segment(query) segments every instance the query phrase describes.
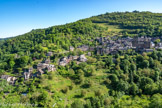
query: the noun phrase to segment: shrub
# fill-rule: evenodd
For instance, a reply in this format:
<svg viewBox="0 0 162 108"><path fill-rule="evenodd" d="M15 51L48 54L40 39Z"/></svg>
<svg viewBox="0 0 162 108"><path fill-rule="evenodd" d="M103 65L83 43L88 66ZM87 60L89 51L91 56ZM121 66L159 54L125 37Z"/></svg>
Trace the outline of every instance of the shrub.
<svg viewBox="0 0 162 108"><path fill-rule="evenodd" d="M69 89L70 88L66 87L62 89L63 94L64 93L67 93Z"/></svg>
<svg viewBox="0 0 162 108"><path fill-rule="evenodd" d="M106 79L105 82L105 84L109 84L107 85L111 84L111 80L110 79Z"/></svg>
<svg viewBox="0 0 162 108"><path fill-rule="evenodd" d="M74 87L74 83L72 83L69 87L69 88L71 91Z"/></svg>
<svg viewBox="0 0 162 108"><path fill-rule="evenodd" d="M95 96L101 96L102 95L102 91L101 90L97 90L96 92L95 90Z"/></svg>
<svg viewBox="0 0 162 108"><path fill-rule="evenodd" d="M81 93L81 97L85 97L87 92L85 91L87 90L82 90Z"/></svg>
<svg viewBox="0 0 162 108"><path fill-rule="evenodd" d="M106 106L111 104L111 99L110 98L106 98L104 101L104 105Z"/></svg>

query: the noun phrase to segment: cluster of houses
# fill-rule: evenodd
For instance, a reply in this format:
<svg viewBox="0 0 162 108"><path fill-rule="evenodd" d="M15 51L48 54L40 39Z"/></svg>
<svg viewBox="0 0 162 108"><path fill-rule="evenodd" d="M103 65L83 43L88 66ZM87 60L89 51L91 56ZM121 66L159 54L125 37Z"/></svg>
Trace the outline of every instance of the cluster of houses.
<svg viewBox="0 0 162 108"><path fill-rule="evenodd" d="M44 74L47 69L48 72L55 71L56 70L55 66L52 64L50 64L50 59L46 59L44 62L37 64L37 71L34 75L33 72L33 68L30 68L26 70L25 71L23 74L25 80L27 80L33 76L33 77L37 77L36 76Z"/></svg>
<svg viewBox="0 0 162 108"><path fill-rule="evenodd" d="M160 37L151 37L153 38L144 36L142 37L136 37L132 38L128 37L120 38L122 37L114 37L110 38L109 36L107 37L98 37L94 40L92 41L95 41L99 43L99 45L94 46L82 45L77 47L77 49L79 49L83 51L95 51L97 55L98 54L102 54L100 55L107 54L115 54L119 51L131 49L133 49L139 52L152 52L154 47L154 49L162 49L162 42L156 44L153 42L157 39L158 39L162 40L162 37L158 38Z"/></svg>
<svg viewBox="0 0 162 108"><path fill-rule="evenodd" d="M55 71L56 71L56 69L54 65L52 64L50 64L50 60L49 59L45 60L43 63L39 63L37 66L37 72L35 73L33 73L33 67L27 68L29 69L24 69L23 76L25 80L27 80L31 78L31 77L35 77L39 75L43 75L41 74L45 73L46 69L48 72ZM3 75L2 74L1 79L3 79L10 83L11 84L15 84L15 83L17 79L18 78L8 75Z"/></svg>
<svg viewBox="0 0 162 108"><path fill-rule="evenodd" d="M34 71L33 67L31 67L27 69L24 70L23 75L24 79L27 80L31 78L32 77L38 77L36 76L44 74L47 70L48 72L55 71L56 71L56 67L52 64L49 63L51 63L50 60L51 59L46 59L46 60L42 62L37 64L37 72L35 73L33 73L33 69ZM57 65L63 66L67 65L70 61L75 60L76 60L78 64L82 62L86 62L87 60L87 59L84 54L83 55L77 56L72 56L64 57L59 60L59 64ZM15 84L15 83L17 79L18 78L7 75L3 75L2 74L1 79L3 79L10 83L11 84Z"/></svg>
<svg viewBox="0 0 162 108"><path fill-rule="evenodd" d="M59 65L63 66L67 65L70 61L74 60L78 62L76 63L79 64L81 62L86 62L87 60L87 59L84 54L83 55L77 56L72 56L64 57L59 60Z"/></svg>
<svg viewBox="0 0 162 108"><path fill-rule="evenodd" d="M37 72L35 73L33 73L33 69L34 71L33 67L27 68L29 69L24 69L23 75L22 78L23 76L25 80L27 80L31 78L31 77L35 77L39 75L43 75L41 74L45 73L46 69L48 72L55 71L56 70L55 66L52 64L50 64L50 59L47 59L41 63L40 62L37 66ZM15 84L15 83L17 79L18 78L8 75L1 75L1 79L3 79L7 81L7 82L11 84ZM53 52L49 52L45 55L48 57L53 55ZM17 54L16 55L17 57Z"/></svg>
<svg viewBox="0 0 162 108"><path fill-rule="evenodd" d="M45 71L46 69L48 72L55 71L56 70L55 66L51 64L50 63L50 59L47 59L47 61L46 59L44 63L39 63L37 66L37 68L38 74L42 75Z"/></svg>
<svg viewBox="0 0 162 108"><path fill-rule="evenodd" d="M137 51L144 52L152 52L154 48L155 49L162 49L162 42L156 43L155 45L154 41L157 39L158 39L162 40L162 37L143 37L136 37L132 38L128 37L120 38L122 37L111 37L111 39L108 35L108 37L98 37L94 40L92 39L89 41L95 41L99 44L95 46L82 45L77 47L77 49L79 49L83 51L88 51L88 55L91 56L91 52L95 50L96 54L102 54L100 55L107 54L115 54L119 51L124 50L133 49ZM45 61L38 64L37 67L37 73L33 74L33 68L26 69L23 74L24 79L27 80L31 78L33 76L41 75L48 71L48 72L55 71L56 69L54 65L50 64L50 59L46 59ZM77 61L77 65L78 64L82 62L86 62L87 60L87 59L84 54L83 55L77 56L72 56L64 57L60 59L58 65L63 66L67 65L69 62L74 60ZM1 79L4 79L11 84L14 84L17 78L9 75L3 75L2 74ZM48 57L52 56L53 54L53 52L49 52L45 55ZM70 51L74 51L75 48L71 46L69 47Z"/></svg>

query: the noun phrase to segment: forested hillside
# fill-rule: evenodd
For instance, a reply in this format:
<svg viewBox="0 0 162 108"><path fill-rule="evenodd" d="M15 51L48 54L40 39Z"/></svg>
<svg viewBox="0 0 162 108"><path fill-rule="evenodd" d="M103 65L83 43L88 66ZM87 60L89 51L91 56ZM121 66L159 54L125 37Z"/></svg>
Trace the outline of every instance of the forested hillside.
<svg viewBox="0 0 162 108"><path fill-rule="evenodd" d="M33 30L26 34L7 39L0 43L0 107L4 108L7 106L12 108L19 107L17 108L45 107L50 108L54 107L59 108L119 108L127 107L134 108L162 108L162 50L160 49L162 44L162 13L141 12L135 11L133 12L120 12L108 13L80 20L76 22L63 25L50 27L45 29L39 29ZM154 46L147 50L140 51L140 52L133 47L126 47L132 44L130 40L137 39L133 37L139 37L141 36L148 36L140 39L146 39L146 42ZM114 51L113 48L117 43L117 49L122 46L123 50ZM103 53L99 50L103 50L106 52L105 47L110 49L111 52Z"/></svg>
<svg viewBox="0 0 162 108"><path fill-rule="evenodd" d="M124 31L123 33L128 35L129 34L130 36L134 36L136 34L140 35L157 36L161 36L162 34L162 14L160 13L142 12L135 11L133 12L118 12L102 14L98 16L95 16L87 19L90 20L94 23L100 24L104 24L105 26L109 27L110 25L119 26L119 29L123 29ZM134 35L130 35L133 34L135 34Z"/></svg>

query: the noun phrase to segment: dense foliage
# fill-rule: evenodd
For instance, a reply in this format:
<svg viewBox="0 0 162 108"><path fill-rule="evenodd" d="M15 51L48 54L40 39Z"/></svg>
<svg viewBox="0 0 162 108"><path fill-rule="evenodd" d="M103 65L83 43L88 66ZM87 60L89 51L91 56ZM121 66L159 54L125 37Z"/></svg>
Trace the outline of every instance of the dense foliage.
<svg viewBox="0 0 162 108"><path fill-rule="evenodd" d="M49 107L68 108L100 108L115 107L119 108L128 107L135 107L162 108L162 51L160 50L141 54L130 49L126 51L120 51L119 53L112 55L97 55L95 51L91 51L91 56L88 56L87 51L84 52L76 48L80 45L96 46L98 44L94 41L96 37L102 37L110 35L107 26L100 26L101 23L105 23L109 25L118 25L123 29L122 34L124 36L128 36L132 34L136 34L154 36L161 36L162 30L161 31L162 14L157 13L133 11L135 12L127 12L121 13L117 12L113 13L108 13L64 25L50 27L46 29L37 29L23 35L8 39L0 44L0 75L9 75L17 77L15 85L11 85L5 80L0 80L0 107L30 107L44 107L51 108ZM24 80L23 74L24 70L30 67L34 67L34 74L37 70L36 67L38 63L48 58L56 66L57 70L53 72L47 72L44 74L37 77L34 77L28 80ZM64 56L75 55L80 55L85 54L89 61L85 62L79 63L72 61L67 65L63 66L58 65L58 60ZM54 52L53 56L47 57L45 54L50 51ZM73 51L69 51L69 46L73 46L76 49Z"/></svg>
<svg viewBox="0 0 162 108"><path fill-rule="evenodd" d="M148 35L149 36L161 36L162 34L162 14L160 13L142 12L135 11L133 12L118 12L102 14L98 16L95 16L87 19L90 20L94 23L106 23L108 25L119 25L121 29L124 29L124 35L126 31L127 32L130 34Z"/></svg>

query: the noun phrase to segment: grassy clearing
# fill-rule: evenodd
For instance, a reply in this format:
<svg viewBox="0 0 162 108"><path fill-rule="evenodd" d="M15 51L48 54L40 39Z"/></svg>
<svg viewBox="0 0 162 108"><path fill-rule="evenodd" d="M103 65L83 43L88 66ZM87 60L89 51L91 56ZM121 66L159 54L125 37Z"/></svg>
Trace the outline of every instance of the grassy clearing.
<svg viewBox="0 0 162 108"><path fill-rule="evenodd" d="M99 25L103 27L108 27L108 31L111 32L111 31L118 32L123 31L123 29L122 29L117 25L109 25L106 23L96 23Z"/></svg>
<svg viewBox="0 0 162 108"><path fill-rule="evenodd" d="M98 25L103 27L107 27L108 28L107 32L108 30L109 35L114 36L118 35L119 36L123 36L121 32L124 31L125 31L129 32L127 31L132 32L137 29L126 29L122 28L118 25L109 25L106 23L95 23ZM137 34L130 33L129 36L133 37L137 35Z"/></svg>

